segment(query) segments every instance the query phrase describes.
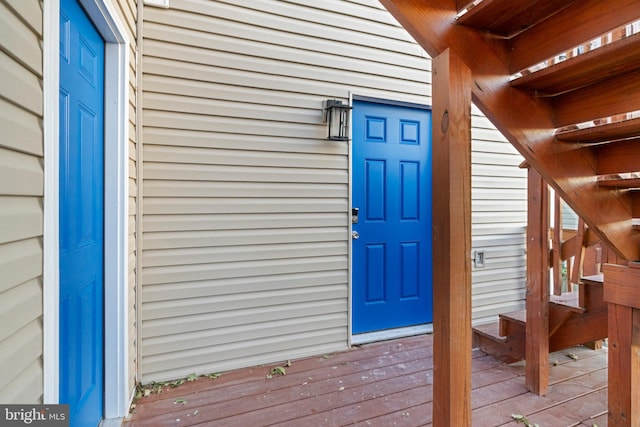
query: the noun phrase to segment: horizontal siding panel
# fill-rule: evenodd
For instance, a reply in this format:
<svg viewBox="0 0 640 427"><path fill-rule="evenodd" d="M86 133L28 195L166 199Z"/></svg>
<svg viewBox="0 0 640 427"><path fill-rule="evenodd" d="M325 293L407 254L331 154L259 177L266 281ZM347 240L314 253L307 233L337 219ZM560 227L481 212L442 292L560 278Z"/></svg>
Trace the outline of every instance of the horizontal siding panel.
<svg viewBox="0 0 640 427"><path fill-rule="evenodd" d="M20 284L36 278L42 274L42 263L43 259L41 239L37 238L29 239L0 245L0 270L2 273L2 281L0 281L0 293L8 290ZM0 350L0 357L2 352Z"/></svg>
<svg viewBox="0 0 640 427"><path fill-rule="evenodd" d="M211 45L205 42L212 39L216 49L251 56L263 56L288 61L295 56L295 61L325 67L327 63L322 60L328 57L335 59L344 58L357 59L359 63L371 63L390 64L395 67L401 62L408 68L427 72L429 63L419 54L419 50L414 47L413 56L387 49L383 55L376 51L373 44L367 46L348 43L343 40L331 40L325 37L320 38L318 34L310 35L299 34L292 38L290 32L280 31L276 32L261 26L234 23L215 17L175 11L170 15L164 14L157 10L151 10L144 18L148 23L145 29L145 37L162 40L171 40L178 43L187 39L191 44L194 39L202 40L196 44L203 48ZM166 38L167 25L180 29L180 38ZM265 20L283 20L281 16L269 15L265 16ZM249 44L265 47L264 49L249 49ZM184 32L184 27L195 31ZM374 36L384 43L384 38ZM416 80L421 80L425 77L421 76ZM288 52L295 52L294 56Z"/></svg>
<svg viewBox="0 0 640 427"><path fill-rule="evenodd" d="M41 81L38 76L28 71L20 64L1 50L0 51L0 73L3 77L3 84L0 84L0 96L39 116L43 115L43 94L41 85Z"/></svg>
<svg viewBox="0 0 640 427"><path fill-rule="evenodd" d="M347 268L346 258L339 256L326 256L328 257L303 258L279 260L249 261L219 264L202 264L183 266L146 267L141 276L141 283L144 285L152 283L167 283L179 281L193 281L210 280L233 277L243 277L276 274L287 274L316 271L320 272Z"/></svg>
<svg viewBox="0 0 640 427"><path fill-rule="evenodd" d="M38 359L33 361L8 384L4 389L0 389L0 401L6 404L43 404L43 379L42 360Z"/></svg>
<svg viewBox="0 0 640 427"><path fill-rule="evenodd" d="M302 97L298 94L289 92L277 92L264 88L257 88L223 84L217 81L207 81L179 78L174 74L169 76L149 74L147 70L145 77L145 107L147 107L146 99L150 99L161 94L190 97L197 99L203 99L241 103L251 102L252 104L305 109L320 109L321 103L314 97ZM211 73L218 72L214 68ZM160 109L168 107L163 105Z"/></svg>
<svg viewBox="0 0 640 427"><path fill-rule="evenodd" d="M43 351L42 334L42 328L39 319L35 319L22 328L16 331L6 339L0 342L0 366L12 368L10 369L0 369L0 390L4 389L8 384L19 379L20 374L32 363L38 360ZM8 403L4 400L3 403Z"/></svg>
<svg viewBox="0 0 640 427"><path fill-rule="evenodd" d="M253 152L296 153L304 153L348 156L348 143L334 143L327 141L320 142L316 139L283 139L278 137L247 135L233 135L208 132L202 132L178 129L145 128L145 139L149 145L183 147L188 147L235 150L241 149Z"/></svg>
<svg viewBox="0 0 640 427"><path fill-rule="evenodd" d="M526 276L526 267L519 269L475 269L473 272L474 291L477 287L478 290L484 289L481 287L485 285L489 282L514 280L512 281L519 286L525 285L524 281Z"/></svg>
<svg viewBox="0 0 640 427"><path fill-rule="evenodd" d="M260 364L298 358L332 352L346 349L347 335L346 327L335 328L297 334L281 334L275 337L262 338L250 341L242 341L212 348L204 348L144 357L143 362L147 372L142 378L142 383L185 377L194 372L198 374L210 372L216 372Z"/></svg>
<svg viewBox="0 0 640 427"><path fill-rule="evenodd" d="M145 73L145 81L148 76L166 76L198 81L214 82L218 84L236 87L240 90L253 90L254 88L273 91L276 96L274 103L278 105L278 92L288 96L297 94L311 97L313 99L342 98L346 96L346 86L356 93L364 88L369 96L391 99L400 95L404 101L429 105L431 91L431 87L421 82L413 91L394 95L395 87L393 81L385 81L387 90L383 84L372 87L361 86L359 81L353 82L345 86L321 80L312 80L302 77L298 78L289 76L285 79L273 74L262 74L255 70L234 69L232 73L222 64L218 66L212 59L209 64L201 64L189 62L174 61L168 58L149 56L145 55L143 59L143 66ZM246 99L251 102L251 97Z"/></svg>
<svg viewBox="0 0 640 427"><path fill-rule="evenodd" d="M154 145L144 146L144 158L146 162L171 163L182 163L192 165L198 164L213 165L239 165L247 167L254 166L260 167L318 169L333 169L344 170L348 167L347 158L341 155L304 153L260 152L254 152L240 149L232 150L215 149L188 147L177 147Z"/></svg>
<svg viewBox="0 0 640 427"><path fill-rule="evenodd" d="M526 297L526 289L522 288L515 289L503 290L490 293L481 294L475 296L476 300L480 303L479 305L487 306L491 305L502 304L515 301L523 301Z"/></svg>
<svg viewBox="0 0 640 427"><path fill-rule="evenodd" d="M264 199L218 198L149 198L144 200L144 214L196 214L209 213L213 214L222 213L246 213L305 212L347 212L347 200L341 199L331 199L325 200L320 203L318 199L310 198L286 199Z"/></svg>
<svg viewBox="0 0 640 427"><path fill-rule="evenodd" d="M341 227L303 228L264 229L198 231L189 231L154 233L144 233L143 242L145 250L157 249L207 247L222 246L253 245L337 241L344 241L348 235L347 226Z"/></svg>
<svg viewBox="0 0 640 427"><path fill-rule="evenodd" d="M497 292L514 291L521 289L523 289L522 284L524 280L516 279L498 279L494 280L487 280L480 283L476 286L474 286L473 291L473 296L480 295L489 294Z"/></svg>
<svg viewBox="0 0 640 427"><path fill-rule="evenodd" d="M41 202L41 198L35 197L0 196L0 206L2 206L2 210L0 210L0 244L18 240L26 239L42 235L43 221L43 212Z"/></svg>
<svg viewBox="0 0 640 427"><path fill-rule="evenodd" d="M481 189L490 189L495 192L499 192L503 189L516 189L520 190L520 194L524 194L525 199L527 194L527 184L525 179L508 179L492 176L476 176L478 175L472 177L472 187L474 193Z"/></svg>
<svg viewBox="0 0 640 427"><path fill-rule="evenodd" d="M299 303L307 303L315 301L321 301L346 299L347 293L347 288L346 284L318 286L305 288L297 288L281 290L277 289L259 292L252 292L248 294L234 294L209 297L187 298L153 302L144 302L141 308L145 320L149 320L227 311L274 306L293 305Z"/></svg>
<svg viewBox="0 0 640 427"><path fill-rule="evenodd" d="M526 181L527 171L511 165L496 165L489 163L485 164L472 164L472 172L474 176L482 176L495 177L509 179L518 179Z"/></svg>
<svg viewBox="0 0 640 427"><path fill-rule="evenodd" d="M500 212L500 213L512 211L517 212L522 212L523 206L523 202L526 206L526 200L525 202L517 200L485 200L481 201L476 201L473 205L473 210L477 212L493 212L496 217L496 212Z"/></svg>
<svg viewBox="0 0 640 427"><path fill-rule="evenodd" d="M525 243L525 236L521 234L495 234L491 235L484 235L474 236L473 239L474 247L481 247L502 246L517 245L521 245Z"/></svg>
<svg viewBox="0 0 640 427"><path fill-rule="evenodd" d="M42 305L41 282L38 278L12 288L0 294L0 323L2 327L0 330L0 342L8 337L42 315Z"/></svg>
<svg viewBox="0 0 640 427"><path fill-rule="evenodd" d="M0 140L0 146L17 151L39 156L43 156L43 133L40 118L32 113L19 108L12 104L0 98L0 109L2 113L0 116L0 130L1 128L4 136Z"/></svg>
<svg viewBox="0 0 640 427"><path fill-rule="evenodd" d="M143 341L142 348L145 353L160 354L179 351L181 352L222 345L235 343L239 341L252 341L272 337L276 337L283 333L290 334L310 333L331 328L338 328L346 324L346 312L315 315L304 315L296 319L287 318L280 320L273 320L268 323L261 323L237 324L223 328L212 328L207 330L195 331L185 333L160 336L155 338L148 338Z"/></svg>
<svg viewBox="0 0 640 427"><path fill-rule="evenodd" d="M360 73L348 67L358 67L358 61L353 60L347 62L343 69L332 68L328 65L323 68L304 63L292 62L285 63L280 60L274 60L258 57L244 57L231 53L193 46L182 45L145 38L145 51L148 56L168 59L180 62L191 63L213 66L225 66L230 69L229 64L233 64L232 70L236 69L271 75L277 75L309 82L314 80L353 87L372 88L379 88L381 84L386 84L389 91L400 93L411 93L416 87L418 80L400 80L391 72L385 69L386 75L375 75L371 73ZM426 72L422 79L423 83L427 77ZM400 69L391 67L397 73ZM153 72L153 70L146 70L146 72Z"/></svg>
<svg viewBox="0 0 640 427"><path fill-rule="evenodd" d="M503 221L497 221L493 223L481 224L483 223L473 224L474 236L504 235L519 235L523 242L524 242L526 230L526 225L523 225L523 219L527 218L520 218L522 221L510 221L514 223L500 219Z"/></svg>
<svg viewBox="0 0 640 427"><path fill-rule="evenodd" d="M4 4L0 3L0 47L6 52L10 52L17 58L19 62L25 66L36 75L41 77L43 64L42 51L40 44L40 34L34 33L31 28L10 11Z"/></svg>
<svg viewBox="0 0 640 427"><path fill-rule="evenodd" d="M347 218L347 212L342 213L314 213L314 215L285 213L269 214L254 214L250 213L230 215L213 215L201 214L184 216L180 215L146 215L144 221L145 233L162 232L170 231L221 230L248 229L246 230L265 229L331 227L343 227Z"/></svg>
<svg viewBox="0 0 640 427"><path fill-rule="evenodd" d="M143 120L146 126L174 129L183 129L210 132L221 132L231 134L237 133L254 135L279 136L283 138L302 138L322 140L326 138L326 127L319 119L317 125L312 126L296 123L289 123L283 122L246 120L241 118L210 116L187 113L170 112L144 109Z"/></svg>
<svg viewBox="0 0 640 427"><path fill-rule="evenodd" d="M219 329L238 325L267 323L281 319L303 318L307 316L315 316L323 314L344 314L346 310L346 300L324 300L307 303L301 303L284 306L272 306L241 309L230 311L218 311L194 315L149 320L145 320L143 339L155 337L162 337L167 335L188 333L210 329L213 325Z"/></svg>
<svg viewBox="0 0 640 427"><path fill-rule="evenodd" d="M337 184L281 183L271 183L255 182L251 183L211 181L173 181L145 180L144 189L146 197L237 197L244 198L248 197L281 198L300 198L304 197L323 198L334 198L345 197L348 192L347 184Z"/></svg>
<svg viewBox="0 0 640 427"><path fill-rule="evenodd" d="M226 278L213 280L152 284L145 286L144 291L144 302L171 301L187 297L192 298L210 297L228 295L235 295L247 293L294 289L321 287L331 285L345 285L348 279L346 269L332 271L318 272L304 272L292 274L285 274L250 277Z"/></svg>
<svg viewBox="0 0 640 427"><path fill-rule="evenodd" d="M23 22L31 28L33 32L41 37L43 33L42 12L41 0L5 0L5 3L9 5L13 9Z"/></svg>
<svg viewBox="0 0 640 427"><path fill-rule="evenodd" d="M503 222L504 223L526 223L526 212L516 210L511 212L500 212L499 218L495 212L487 211L489 212L472 212L472 228L475 234L475 227L479 225L492 224Z"/></svg>
<svg viewBox="0 0 640 427"><path fill-rule="evenodd" d="M472 192L472 204L484 200L520 200L526 203L527 198L527 194L526 190L520 189L501 188L498 191L494 188L474 188Z"/></svg>
<svg viewBox="0 0 640 427"><path fill-rule="evenodd" d="M399 25L381 6L377 8L359 8L357 17L363 17L363 11L372 12L386 20L382 25L362 19L355 20L340 13L329 14L312 4L313 9L289 5L284 2L278 3L278 13L274 13L273 1L263 0L253 2L249 8L234 1L220 1L214 4L203 0L179 0L172 2L172 8L205 15L211 18L221 18L227 21L238 21L244 26L263 28L273 30L269 37L274 37L272 33L287 29L286 33L326 39L339 42L347 41L352 44L366 46L378 46L382 49L412 55L420 55L422 50ZM338 2L339 8L343 9L348 2ZM323 2L325 8L327 2Z"/></svg>
<svg viewBox="0 0 640 427"><path fill-rule="evenodd" d="M43 196L44 176L44 172L41 158L5 149L0 148L0 194L9 195L18 195Z"/></svg>
<svg viewBox="0 0 640 427"><path fill-rule="evenodd" d="M348 172L344 170L292 168L263 168L258 166L220 165L213 167L206 165L155 163L145 163L144 178L149 179L155 179L201 181L274 182L307 183L348 183Z"/></svg>
<svg viewBox="0 0 640 427"><path fill-rule="evenodd" d="M299 244L260 245L250 246L230 246L206 248L188 248L155 250L148 250L144 252L142 258L144 267L172 266L228 262L251 261L275 259L289 259L307 257L319 257L335 255L347 255L347 242L331 242Z"/></svg>
<svg viewBox="0 0 640 427"><path fill-rule="evenodd" d="M293 64L297 66L303 65L315 67L322 74L324 70L330 70L332 75L336 71L356 72L366 76L372 74L379 76L391 77L398 68L397 62L402 61L404 67L402 74L403 79L414 81L424 81L427 77L427 70L425 61L421 57L414 58L401 55L395 55L396 63L393 62L393 54L386 54L392 61L387 64L376 60L377 56L384 59L386 55L376 55L373 47L361 47L360 50L370 54L370 60L364 60L364 54L360 58L347 56L348 52L340 50L339 43L332 46L330 42L324 41L324 52L319 50L310 50L311 46L304 48L285 46L274 44L272 40L258 39L250 40L218 35L214 33L200 31L207 24L185 27L175 27L148 22L145 26L144 41L158 40L162 41L169 40L173 43L197 48L214 50L223 54L239 55L266 63L285 62L289 64L280 71L284 75ZM172 23L179 26L180 22ZM189 23L196 23L192 19ZM171 21L175 18L172 14Z"/></svg>
<svg viewBox="0 0 640 427"><path fill-rule="evenodd" d="M252 104L233 101L225 101L214 99L197 98L189 96L146 92L143 101L146 109L163 111L211 116L240 118L244 120L261 121L269 121L308 124L316 125L322 118L322 105L320 101L311 108L304 109L299 107L293 107L276 105Z"/></svg>

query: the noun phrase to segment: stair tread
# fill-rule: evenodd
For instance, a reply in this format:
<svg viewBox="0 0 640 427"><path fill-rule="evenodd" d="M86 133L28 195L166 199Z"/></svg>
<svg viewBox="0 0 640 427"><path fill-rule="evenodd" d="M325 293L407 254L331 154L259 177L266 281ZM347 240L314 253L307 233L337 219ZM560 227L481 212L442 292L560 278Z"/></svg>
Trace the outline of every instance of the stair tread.
<svg viewBox="0 0 640 427"><path fill-rule="evenodd" d="M550 295L550 303L555 305L555 306L579 313L584 313L586 308L579 306L579 297L578 292L567 292L560 295Z"/></svg>
<svg viewBox="0 0 640 427"><path fill-rule="evenodd" d="M603 274L596 274L598 275L585 276L580 279L580 284L595 285L602 285L604 281Z"/></svg>
<svg viewBox="0 0 640 427"><path fill-rule="evenodd" d="M640 66L640 34L634 34L594 50L570 58L562 62L550 66L544 69L521 77L512 81L512 86L529 90L536 90L540 93L544 93L548 95L554 95L566 92L581 87L594 84L595 82L607 80L618 74L623 74Z"/></svg>
<svg viewBox="0 0 640 427"><path fill-rule="evenodd" d="M574 142L589 143L594 143L619 140L627 138L636 137L640 128L640 117L616 122L579 129L575 129L558 132L556 136L558 140Z"/></svg>
<svg viewBox="0 0 640 427"><path fill-rule="evenodd" d="M513 311L515 312L503 313L499 314L500 319L503 319L516 322L524 325L526 322L526 310L522 309L524 310Z"/></svg>
<svg viewBox="0 0 640 427"><path fill-rule="evenodd" d="M507 337L500 336L499 331L499 322L493 322L489 323L477 325L472 328L475 333L482 335L496 341L501 342L507 342Z"/></svg>

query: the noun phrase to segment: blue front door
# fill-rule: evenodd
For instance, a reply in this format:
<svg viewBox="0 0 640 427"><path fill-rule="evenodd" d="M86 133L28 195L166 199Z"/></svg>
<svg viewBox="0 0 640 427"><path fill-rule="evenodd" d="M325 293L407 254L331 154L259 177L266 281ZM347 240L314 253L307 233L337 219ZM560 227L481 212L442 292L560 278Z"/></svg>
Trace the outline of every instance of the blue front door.
<svg viewBox="0 0 640 427"><path fill-rule="evenodd" d="M361 101L353 101L353 171L352 206L358 209L358 221L351 226L354 232L352 271L352 332L359 333L424 324L432 321L432 258L431 233L431 110Z"/></svg>
<svg viewBox="0 0 640 427"><path fill-rule="evenodd" d="M104 42L80 5L74 0L62 0L60 6L60 118L59 175L60 197L59 213L60 279L60 380L59 395L60 403L70 404L70 423L75 426L96 426L103 417L103 363L103 260L104 128Z"/></svg>

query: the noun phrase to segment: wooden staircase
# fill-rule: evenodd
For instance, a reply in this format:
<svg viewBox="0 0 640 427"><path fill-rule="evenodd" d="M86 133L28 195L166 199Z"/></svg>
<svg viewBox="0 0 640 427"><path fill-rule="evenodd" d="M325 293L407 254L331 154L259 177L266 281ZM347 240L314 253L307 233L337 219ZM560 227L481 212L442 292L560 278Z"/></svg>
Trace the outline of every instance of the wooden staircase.
<svg viewBox="0 0 640 427"><path fill-rule="evenodd" d="M582 278L580 282L578 291L566 292L560 295L551 295L549 303L549 351L553 352L583 344L587 345L596 346L598 341L607 337L607 305L603 299L603 275L595 275ZM474 346L506 363L512 363L525 359L526 325L526 310L500 314L499 321L474 327Z"/></svg>
<svg viewBox="0 0 640 427"><path fill-rule="evenodd" d="M625 260L640 260L640 233L636 230L640 212L640 119L636 116L640 108L640 35L636 21L640 20L640 8L637 0L611 0L604 3L599 0L565 1L539 0L381 0L384 5L427 51L434 58L447 49L454 51L471 70L473 81L472 94L474 102L525 158L561 196L603 242Z"/></svg>
<svg viewBox="0 0 640 427"><path fill-rule="evenodd" d="M448 87L449 98L440 95L434 105L434 144L448 144L453 157L463 151L452 143L456 138L467 141L467 123L460 112L470 90L472 100L522 155L540 179L530 177L529 184L542 189L542 181L548 183L586 223L592 232L619 257L621 266L604 268L603 299L608 303L609 353L608 426L640 426L640 308L640 136L640 0L632 0L380 0L383 4L434 60L433 81ZM527 360L525 386L543 395L548 387L548 351L556 338L564 343L574 338L563 335L574 324L596 324L589 317L601 312L599 307L579 298L577 306L549 298L547 270L549 265L545 228L538 225L531 237L527 236L527 303L525 352ZM470 425L470 406L459 406L456 402L468 400L469 379L461 383L458 373L450 369L446 375L435 379L434 388L440 390L434 400L434 425ZM441 302L448 308L446 316L469 304L467 299L450 283L444 283ZM507 321L505 317L502 333L506 344L522 330L519 320ZM463 324L452 316L444 318L444 330L459 339ZM443 346L441 361L456 356L450 349L448 337L434 337L434 347ZM597 293L595 285L583 284L585 294ZM449 191L465 187L443 180ZM510 350L512 357L522 357L514 344ZM453 106L455 121L450 121L448 106ZM451 256L461 256L455 249L446 248Z"/></svg>

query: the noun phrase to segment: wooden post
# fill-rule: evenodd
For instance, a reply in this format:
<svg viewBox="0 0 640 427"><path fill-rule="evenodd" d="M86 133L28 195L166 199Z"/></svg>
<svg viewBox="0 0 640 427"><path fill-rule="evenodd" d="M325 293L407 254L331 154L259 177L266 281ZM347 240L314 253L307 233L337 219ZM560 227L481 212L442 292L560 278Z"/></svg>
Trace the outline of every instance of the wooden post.
<svg viewBox="0 0 640 427"><path fill-rule="evenodd" d="M525 385L530 391L539 395L547 394L549 369L548 363L549 347L549 254L548 240L549 220L549 193L547 184L542 177L531 165L528 169L528 213L527 236L527 274L525 354L526 361L525 376Z"/></svg>
<svg viewBox="0 0 640 427"><path fill-rule="evenodd" d="M433 426L471 426L471 351L472 345L471 322L471 111L471 91L472 77L469 69L452 51L446 50L433 60L433 149L433 224L434 372Z"/></svg>
<svg viewBox="0 0 640 427"><path fill-rule="evenodd" d="M609 302L608 311L608 338L609 342L608 363L608 426L613 427L627 427L640 425L640 269L640 263L634 262L627 267L615 265L604 265L604 300Z"/></svg>
<svg viewBox="0 0 640 427"><path fill-rule="evenodd" d="M561 200L557 192L554 192L554 224L552 240L553 256L552 262L554 295L561 295L563 290L563 284L561 270L561 266L562 262L561 258L562 236L562 213Z"/></svg>

